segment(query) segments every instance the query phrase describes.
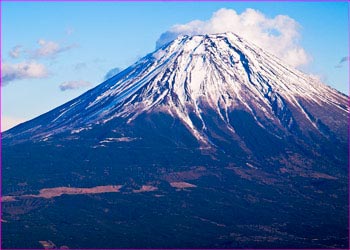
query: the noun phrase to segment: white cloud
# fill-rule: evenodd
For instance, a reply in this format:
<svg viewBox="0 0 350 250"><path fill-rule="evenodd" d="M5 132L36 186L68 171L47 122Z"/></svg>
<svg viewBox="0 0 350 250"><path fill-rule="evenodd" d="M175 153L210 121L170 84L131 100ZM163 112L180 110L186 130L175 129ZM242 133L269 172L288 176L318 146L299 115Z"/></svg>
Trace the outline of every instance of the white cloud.
<svg viewBox="0 0 350 250"><path fill-rule="evenodd" d="M38 43L38 48L33 50L29 49L24 49L21 45L17 45L11 49L9 53L10 57L14 58L18 58L23 55L27 58L37 59L42 58L53 58L57 55L61 53L72 49L78 47L78 45L76 44L72 44L63 46L56 42L52 41L48 41L43 39L39 39L37 43Z"/></svg>
<svg viewBox="0 0 350 250"><path fill-rule="evenodd" d="M117 68L113 68L108 71L104 77L104 80L107 80L119 73L121 70L120 68L116 67Z"/></svg>
<svg viewBox="0 0 350 250"><path fill-rule="evenodd" d="M16 45L9 53L9 55L13 58L19 58L23 51L22 48L22 46L18 45Z"/></svg>
<svg viewBox="0 0 350 250"><path fill-rule="evenodd" d="M243 13L239 14L234 9L220 9L214 13L208 21L195 20L188 23L175 25L161 35L156 44L157 48L171 41L180 35L197 35L230 32L236 33L251 42L273 54L295 67L307 64L311 59L304 49L299 45L300 35L300 25L293 19L285 15L279 15L271 18L266 17L263 13L253 9L246 9Z"/></svg>
<svg viewBox="0 0 350 250"><path fill-rule="evenodd" d="M73 44L72 45L62 46L58 43L51 41L47 41L43 39L40 39L38 42L39 48L31 52L33 58L48 57L53 57L57 55L58 54L71 49L77 47L77 45Z"/></svg>
<svg viewBox="0 0 350 250"><path fill-rule="evenodd" d="M64 82L59 85L60 90L62 91L78 89L87 87L92 86L92 83L85 81L67 81L69 82Z"/></svg>
<svg viewBox="0 0 350 250"><path fill-rule="evenodd" d="M38 63L34 61L30 61L32 62L23 62L15 64L3 63L1 65L2 74L1 79L3 85L5 85L12 81L25 79L42 78L43 78L48 76L48 72L46 68L43 64Z"/></svg>
<svg viewBox="0 0 350 250"><path fill-rule="evenodd" d="M26 121L26 119L14 117L4 116L2 116L1 119L1 132L5 131L17 125Z"/></svg>

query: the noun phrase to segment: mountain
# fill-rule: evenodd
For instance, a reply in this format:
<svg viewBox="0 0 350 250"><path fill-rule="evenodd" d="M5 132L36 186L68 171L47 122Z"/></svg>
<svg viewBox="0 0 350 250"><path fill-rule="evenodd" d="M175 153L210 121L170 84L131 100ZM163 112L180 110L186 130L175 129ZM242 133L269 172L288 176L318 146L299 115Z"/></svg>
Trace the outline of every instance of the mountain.
<svg viewBox="0 0 350 250"><path fill-rule="evenodd" d="M75 99L47 113L3 133L3 217L7 222L3 224L3 247L38 247L41 240L71 247L171 247L190 248L275 247L300 248L348 247L348 97L304 73L290 67L274 56L232 33L197 36L182 36L141 59L125 70ZM72 212L71 205L78 210Z"/></svg>

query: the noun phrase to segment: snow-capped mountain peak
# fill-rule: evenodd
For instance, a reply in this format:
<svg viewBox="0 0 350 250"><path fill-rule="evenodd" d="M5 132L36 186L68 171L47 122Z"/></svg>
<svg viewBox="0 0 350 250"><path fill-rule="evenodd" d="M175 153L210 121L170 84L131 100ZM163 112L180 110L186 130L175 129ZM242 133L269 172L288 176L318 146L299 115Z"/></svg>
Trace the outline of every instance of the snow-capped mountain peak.
<svg viewBox="0 0 350 250"><path fill-rule="evenodd" d="M207 125L203 116L207 109L213 110L234 134L234 130L230 122L230 112L236 109L248 111L263 128L265 123L270 123L282 130L290 132L300 120L306 120L299 129L313 129L320 130L319 126L314 118L317 114L310 110L321 106L330 107L336 116L347 116L347 97L323 84L316 79L288 66L272 55L232 33L223 34L188 36L182 36L141 59L133 65L86 93L66 104L44 115L46 123L45 127L41 126L33 126L27 131L28 124L35 124L39 118L19 127L23 128L21 133L35 133L37 137L42 138L54 134L70 131L78 133L99 124L103 124L117 118L125 118L127 123L131 122L141 114L152 112L163 112L180 119L197 139L206 145L210 141L206 132ZM331 121L326 116L323 123L330 125ZM11 137L12 131L4 136ZM337 130L337 124L333 124Z"/></svg>

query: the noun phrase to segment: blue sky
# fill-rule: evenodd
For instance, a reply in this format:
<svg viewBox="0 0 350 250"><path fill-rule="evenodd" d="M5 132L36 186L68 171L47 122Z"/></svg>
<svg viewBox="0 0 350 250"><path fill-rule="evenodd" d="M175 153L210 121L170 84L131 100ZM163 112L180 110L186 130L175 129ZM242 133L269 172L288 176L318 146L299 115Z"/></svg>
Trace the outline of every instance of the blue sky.
<svg viewBox="0 0 350 250"><path fill-rule="evenodd" d="M344 93L348 93L348 12L348 2L231 2L2 2L2 18L1 22L2 42L2 71L7 73L2 89L2 131L19 122L33 118L52 109L81 94L90 88L102 82L107 72L114 68L125 68L141 57L155 49L156 42L163 33L171 29L176 24L185 24L194 20L210 20L213 14L222 8L235 10L238 16L249 8L263 14L267 21L283 14L294 20L300 26L298 30L299 40L291 45L303 50L307 56L308 62L298 66L302 71L316 75L324 82Z"/></svg>

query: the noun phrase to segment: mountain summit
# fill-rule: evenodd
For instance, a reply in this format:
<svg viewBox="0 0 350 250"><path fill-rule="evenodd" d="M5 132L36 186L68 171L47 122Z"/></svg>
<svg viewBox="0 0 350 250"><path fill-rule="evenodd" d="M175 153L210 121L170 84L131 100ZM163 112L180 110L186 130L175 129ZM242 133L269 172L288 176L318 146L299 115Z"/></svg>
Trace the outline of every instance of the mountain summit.
<svg viewBox="0 0 350 250"><path fill-rule="evenodd" d="M68 103L3 133L3 191L7 198L4 208L6 220L14 221L13 207L25 212L23 216L34 215L38 208L43 214L30 235L39 240L43 235L39 225L46 225L51 215L48 203L58 214L63 213L74 221L68 230L60 221L59 216L51 221L47 230L50 240L73 247L183 247L187 248L278 247L296 248L317 247L347 247L347 185L348 97L322 83L318 80L290 67L274 56L232 33L210 35L182 36L146 56L128 68ZM19 243L10 238L14 235L21 240L27 229L13 229L5 223L5 247L35 247L31 237ZM78 206L88 201L92 206L86 210L89 220L75 218L67 207L70 201ZM90 241L94 231L90 229L89 223L103 232L104 238L94 242ZM76 191L70 187L80 188L79 193L94 190L94 195L79 199L72 198ZM105 185L118 185L107 189L119 194L98 194ZM63 188L66 195L55 199L58 188ZM68 240L68 235L75 235L78 240ZM30 223L30 217L23 217L23 223ZM112 209L118 213L98 213ZM77 236L82 232L89 237L83 238ZM53 233L54 228L60 228L59 234ZM128 235L119 239L126 230ZM143 207L144 213L136 212ZM170 236L182 232L175 238Z"/></svg>
<svg viewBox="0 0 350 250"><path fill-rule="evenodd" d="M243 110L261 124L266 123L274 127L276 135L301 131L313 132L327 136L324 130L328 126L346 136L346 126L334 121L347 117L347 97L306 74L286 66L277 58L232 33L226 34L195 36L182 36L143 58L130 67L74 100L5 134L5 138L46 138L64 132L76 133L110 121L116 118L125 118L128 124L144 113L164 113L176 119L180 119L194 137L204 144L210 144L210 139L207 131L208 127L204 117L208 110L215 113L221 122L234 134L230 115L232 110Z"/></svg>

